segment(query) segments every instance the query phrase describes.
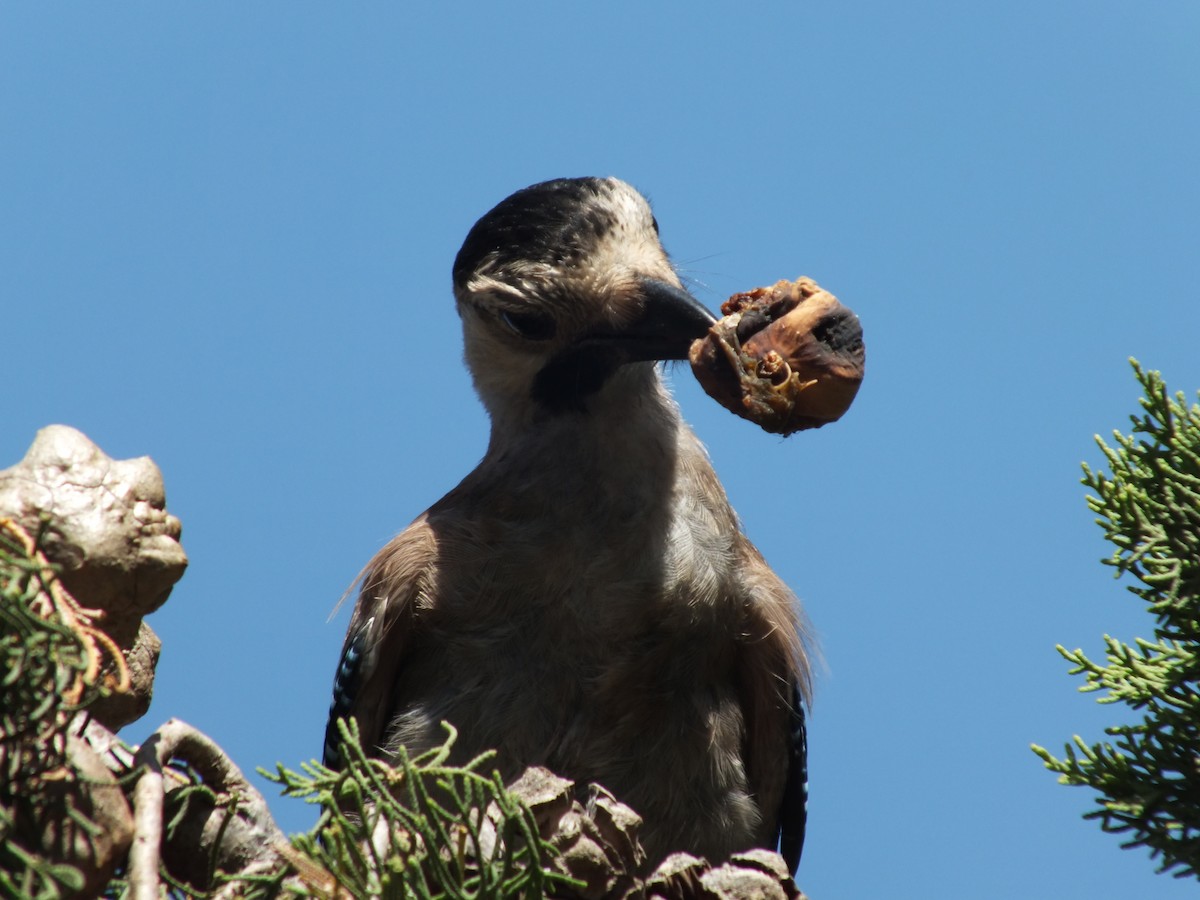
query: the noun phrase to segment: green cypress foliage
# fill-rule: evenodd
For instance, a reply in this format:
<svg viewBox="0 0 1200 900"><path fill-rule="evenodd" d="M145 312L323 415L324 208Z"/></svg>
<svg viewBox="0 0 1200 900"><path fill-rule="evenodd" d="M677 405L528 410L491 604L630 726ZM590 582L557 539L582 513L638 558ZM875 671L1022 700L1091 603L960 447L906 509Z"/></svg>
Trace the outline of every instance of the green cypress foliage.
<svg viewBox="0 0 1200 900"><path fill-rule="evenodd" d="M91 622L91 617L62 588L55 569L38 550L36 539L10 519L0 517L0 896L57 900L81 889L85 881L77 868L61 859L71 854L60 845L55 860L43 855L48 834L58 834L52 844L65 844L73 828L90 834L100 828L88 816L78 775L68 764L66 748L68 726L74 712L114 686L112 678L99 673L105 654L125 673L119 652Z"/></svg>
<svg viewBox="0 0 1200 900"><path fill-rule="evenodd" d="M1084 817L1098 820L1105 831L1129 836L1123 847L1145 846L1159 863L1159 871L1173 871L1177 877L1200 877L1200 542L1200 405L1188 406L1182 392L1170 397L1158 372L1147 372L1132 360L1136 376L1144 391L1141 416L1132 416L1132 432L1127 436L1114 432L1114 447L1097 438L1111 475L1084 466L1083 484L1095 494L1086 498L1115 551L1103 562L1133 582L1127 588L1144 602L1154 617L1153 640L1135 638L1133 646L1106 635L1106 663L1093 662L1082 650L1057 649L1073 665L1069 673L1086 677L1081 691L1104 691L1099 703L1124 703L1142 714L1140 723L1106 728L1111 740L1089 744L1076 735L1061 760L1036 744L1033 749L1064 784L1090 786L1099 793L1097 808Z"/></svg>
<svg viewBox="0 0 1200 900"><path fill-rule="evenodd" d="M457 733L448 724L445 744L413 758L401 747L394 767L365 755L353 720L340 722L342 771L333 771L315 762L303 764L304 774L279 766L276 773L263 773L283 786L283 793L321 806L322 813L312 832L292 838L293 851L282 850L297 876L286 883L287 892L305 896L351 898L393 897L420 900L479 900L507 898L540 898L573 881L547 867L556 851L541 839L532 812L516 796L509 793L496 773L487 774L492 752L458 767L447 763ZM247 898L258 895L247 887Z"/></svg>

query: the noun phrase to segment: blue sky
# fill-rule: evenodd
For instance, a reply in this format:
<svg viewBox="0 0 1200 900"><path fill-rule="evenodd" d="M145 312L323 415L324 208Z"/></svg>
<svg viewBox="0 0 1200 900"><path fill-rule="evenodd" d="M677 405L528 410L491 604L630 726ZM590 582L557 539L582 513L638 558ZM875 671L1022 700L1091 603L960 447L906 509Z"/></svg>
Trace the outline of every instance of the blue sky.
<svg viewBox="0 0 1200 900"><path fill-rule="evenodd" d="M686 368L671 373L683 411L705 442L752 539L806 603L826 659L811 724L812 818L800 883L817 900L870 897L1181 897L1195 893L1081 819L1089 793L1057 786L1027 747L1099 735L1120 712L1076 693L1055 643L1102 653L1101 634L1148 634L1151 621L1096 560L1107 553L1078 483L1080 460L1100 461L1091 436L1125 426L1138 392L1125 359L1133 355L1194 397L1200 381L1197 263L1200 253L1200 6L1181 3L422 4L241 3L5 4L0 19L0 291L8 388L1 401L0 466L15 463L43 424L78 426L115 458L150 454L164 471L170 510L182 519L191 569L151 624L165 642L153 708L129 739L176 715L209 732L246 769L318 756L330 683L348 614L327 621L336 600L374 550L465 475L483 453L488 427L463 368L448 271L473 220L514 189L554 176L617 174L651 197L666 245L694 292L714 309L732 291L809 274L862 316L869 374L853 410L839 424L781 441L730 415L701 393ZM288 831L309 826L307 808L277 799L273 806Z"/></svg>

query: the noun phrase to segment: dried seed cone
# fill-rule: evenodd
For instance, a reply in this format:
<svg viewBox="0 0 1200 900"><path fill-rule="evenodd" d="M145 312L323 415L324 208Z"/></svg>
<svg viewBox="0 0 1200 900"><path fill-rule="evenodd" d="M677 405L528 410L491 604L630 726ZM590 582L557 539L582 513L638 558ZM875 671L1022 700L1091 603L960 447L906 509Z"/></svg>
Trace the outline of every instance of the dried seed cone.
<svg viewBox="0 0 1200 900"><path fill-rule="evenodd" d="M728 409L771 432L786 435L838 420L850 407L864 376L865 354L861 326L856 315L810 279L802 278L733 295L721 306L724 317L714 324L707 335L693 343L689 356L693 372L707 393Z"/></svg>

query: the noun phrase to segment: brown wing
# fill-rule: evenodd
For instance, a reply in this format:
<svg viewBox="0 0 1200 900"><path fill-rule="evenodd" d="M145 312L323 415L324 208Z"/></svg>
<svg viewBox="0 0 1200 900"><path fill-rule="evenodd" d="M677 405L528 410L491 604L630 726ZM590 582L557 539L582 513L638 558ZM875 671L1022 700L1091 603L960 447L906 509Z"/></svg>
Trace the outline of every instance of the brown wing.
<svg viewBox="0 0 1200 900"><path fill-rule="evenodd" d="M809 699L812 678L804 620L795 596L770 568L754 546L744 539L740 545L742 579L746 593L745 630L739 669L742 704L746 725L745 761L750 782L764 819L760 842L773 848L781 830L794 836L797 829L803 831L803 807L796 809L796 786L804 783L803 721L801 704Z"/></svg>
<svg viewBox="0 0 1200 900"><path fill-rule="evenodd" d="M418 608L427 602L436 554L436 540L426 516L422 516L382 548L364 569L357 580L360 590L348 629L335 678L324 747L324 763L333 768L340 767L338 719L352 717L357 721L362 745L370 753L375 752L384 737L398 670L416 625L415 614Z"/></svg>

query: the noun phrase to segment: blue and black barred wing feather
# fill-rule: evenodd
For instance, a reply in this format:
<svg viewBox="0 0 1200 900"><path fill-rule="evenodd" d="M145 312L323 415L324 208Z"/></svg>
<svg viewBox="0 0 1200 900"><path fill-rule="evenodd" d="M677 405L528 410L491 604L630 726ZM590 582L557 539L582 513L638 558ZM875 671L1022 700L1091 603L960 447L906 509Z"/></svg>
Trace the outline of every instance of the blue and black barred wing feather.
<svg viewBox="0 0 1200 900"><path fill-rule="evenodd" d="M339 719L348 719L354 716L358 701L362 694L364 678L374 664L374 654L370 652L370 636L375 617L369 617L363 626L347 634L335 676L323 747L323 762L325 766L335 769L341 768L342 760L339 748L342 739L337 723Z"/></svg>
<svg viewBox="0 0 1200 900"><path fill-rule="evenodd" d="M793 685L789 738L789 766L779 818L780 840L780 852L787 863L791 872L795 872L801 859L806 833L808 790L807 737L804 703L799 688Z"/></svg>
<svg viewBox="0 0 1200 900"><path fill-rule="evenodd" d="M425 595L437 548L432 531L424 515L385 546L364 569L360 579L360 591L343 646L335 676L323 751L325 766L340 768L338 718L355 718L363 747L370 756L378 753L387 736L388 723L394 712L395 681L413 632L416 607L429 599Z"/></svg>

